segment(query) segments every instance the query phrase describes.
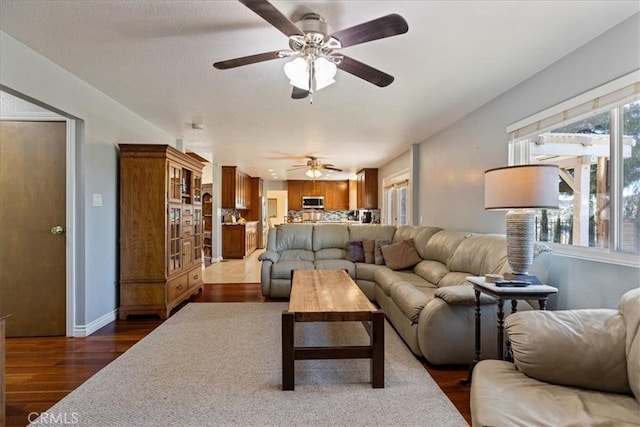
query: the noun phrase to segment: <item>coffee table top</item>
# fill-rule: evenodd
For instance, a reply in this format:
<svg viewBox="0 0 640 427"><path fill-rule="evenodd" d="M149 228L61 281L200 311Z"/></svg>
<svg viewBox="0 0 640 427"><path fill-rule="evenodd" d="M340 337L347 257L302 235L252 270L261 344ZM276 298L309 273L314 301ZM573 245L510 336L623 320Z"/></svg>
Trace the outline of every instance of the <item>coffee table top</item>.
<svg viewBox="0 0 640 427"><path fill-rule="evenodd" d="M344 270L295 270L293 274L291 294L288 311L295 313L296 321L340 321L363 320L378 310Z"/></svg>

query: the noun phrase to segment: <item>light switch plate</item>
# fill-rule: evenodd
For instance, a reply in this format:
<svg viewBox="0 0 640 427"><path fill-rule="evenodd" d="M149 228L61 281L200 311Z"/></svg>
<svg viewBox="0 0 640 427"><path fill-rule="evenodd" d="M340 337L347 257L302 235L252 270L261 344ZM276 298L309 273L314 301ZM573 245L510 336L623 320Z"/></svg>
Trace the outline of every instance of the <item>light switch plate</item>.
<svg viewBox="0 0 640 427"><path fill-rule="evenodd" d="M93 196L93 205L94 207L98 207L103 206L102 194L96 193L94 193Z"/></svg>

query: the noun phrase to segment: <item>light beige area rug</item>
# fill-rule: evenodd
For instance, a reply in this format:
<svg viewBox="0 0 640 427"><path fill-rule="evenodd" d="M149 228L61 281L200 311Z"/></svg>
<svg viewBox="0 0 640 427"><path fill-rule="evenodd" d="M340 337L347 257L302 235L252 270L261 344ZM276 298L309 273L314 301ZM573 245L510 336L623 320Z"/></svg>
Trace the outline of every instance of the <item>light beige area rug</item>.
<svg viewBox="0 0 640 427"><path fill-rule="evenodd" d="M273 425L330 426L467 426L463 418L389 325L385 328L385 389L371 389L368 360L342 360L296 361L296 387L294 391L281 391L281 314L288 303L269 302L265 303L191 303L46 412L58 416L58 420L75 420L74 425L97 426L262 426ZM367 344L368 336L360 322L342 323L309 323L296 325L296 345L312 345Z"/></svg>

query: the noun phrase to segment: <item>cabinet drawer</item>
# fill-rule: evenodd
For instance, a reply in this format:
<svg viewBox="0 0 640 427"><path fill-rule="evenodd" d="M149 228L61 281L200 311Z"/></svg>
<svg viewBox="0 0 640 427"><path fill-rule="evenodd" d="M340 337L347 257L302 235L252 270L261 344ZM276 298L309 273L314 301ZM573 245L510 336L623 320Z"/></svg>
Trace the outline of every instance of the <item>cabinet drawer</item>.
<svg viewBox="0 0 640 427"><path fill-rule="evenodd" d="M193 227L191 226L183 226L183 228L182 233L184 238L190 237L193 236Z"/></svg>
<svg viewBox="0 0 640 427"><path fill-rule="evenodd" d="M188 275L184 274L172 280L168 283L167 290L167 302L170 302L178 298L187 290L188 286Z"/></svg>
<svg viewBox="0 0 640 427"><path fill-rule="evenodd" d="M197 268L193 270L191 270L188 274L188 287L191 288L199 284L203 281L201 268Z"/></svg>

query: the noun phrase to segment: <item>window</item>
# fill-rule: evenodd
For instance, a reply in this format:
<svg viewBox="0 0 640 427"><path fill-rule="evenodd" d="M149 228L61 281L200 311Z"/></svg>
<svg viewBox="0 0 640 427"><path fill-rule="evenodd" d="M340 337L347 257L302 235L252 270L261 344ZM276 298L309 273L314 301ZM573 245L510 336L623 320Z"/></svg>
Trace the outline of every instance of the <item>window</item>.
<svg viewBox="0 0 640 427"><path fill-rule="evenodd" d="M617 81L548 110L507 128L510 133L510 164L553 164L559 166L559 210L540 210L536 216L536 240L574 247L598 248L601 252L624 253L640 254L640 78L636 72Z"/></svg>

